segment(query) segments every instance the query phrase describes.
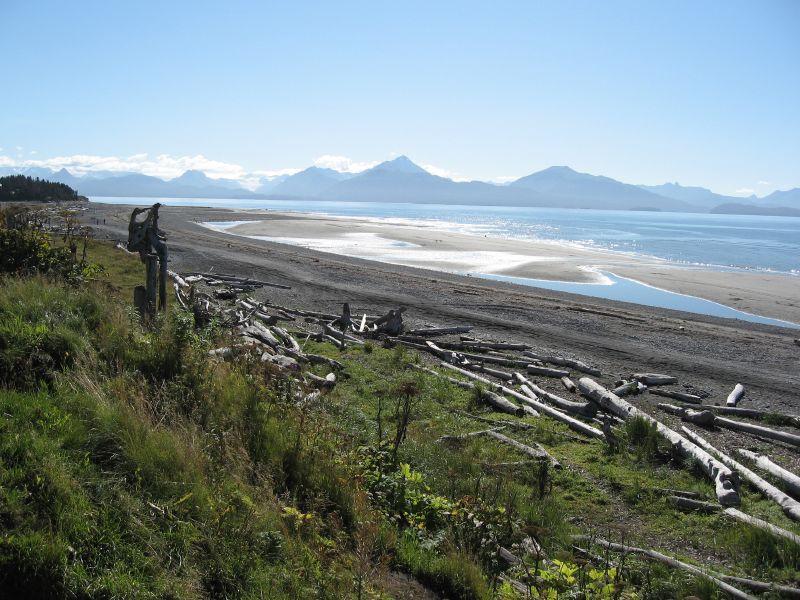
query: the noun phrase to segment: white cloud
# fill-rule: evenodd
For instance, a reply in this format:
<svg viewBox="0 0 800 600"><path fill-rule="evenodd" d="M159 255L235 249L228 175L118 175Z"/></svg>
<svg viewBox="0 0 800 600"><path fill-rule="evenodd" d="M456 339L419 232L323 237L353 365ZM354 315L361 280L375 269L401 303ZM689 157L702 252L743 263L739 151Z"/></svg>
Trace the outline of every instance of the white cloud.
<svg viewBox="0 0 800 600"><path fill-rule="evenodd" d="M762 180L761 180L757 182L759 186L760 185L763 186L767 186L771 185L771 182Z"/></svg>
<svg viewBox="0 0 800 600"><path fill-rule="evenodd" d="M353 173L358 173L373 167L378 164L378 161L367 161L365 162L355 161L351 158L339 155L323 155L314 160L313 165L318 167L332 169L340 172Z"/></svg>
<svg viewBox="0 0 800 600"><path fill-rule="evenodd" d="M210 159L202 155L188 156L175 156L163 154L151 158L148 154L138 154L127 157L79 155L61 156L44 159L30 159L16 160L6 156L0 158L0 162L3 166L26 167L42 167L57 170L65 168L77 176L98 171L119 171L141 173L167 179L177 177L187 170L200 170L212 178L244 179L247 173L240 165Z"/></svg>
<svg viewBox="0 0 800 600"><path fill-rule="evenodd" d="M211 159L201 154L190 156L176 156L168 154L151 155L146 153L134 154L126 157L79 154L43 158L39 158L36 151L32 150L27 156L0 155L0 167L40 167L55 170L66 169L73 174L79 176L103 171L140 173L165 179L173 179L188 170L198 170L215 179L221 178L237 180L246 188L255 189L263 180L298 173L302 168L279 168L248 171L240 165ZM358 173L373 167L382 161L358 161L341 155L325 154L312 161L315 166L328 168L347 173ZM419 165L431 174L461 182L476 180L432 164ZM513 181L517 177L497 177L488 181L500 184ZM737 193L753 193L748 188ZM394 158L400 154L391 154Z"/></svg>
<svg viewBox="0 0 800 600"><path fill-rule="evenodd" d="M740 188L735 191L735 194L745 196L747 196L755 194L755 190L751 188Z"/></svg>

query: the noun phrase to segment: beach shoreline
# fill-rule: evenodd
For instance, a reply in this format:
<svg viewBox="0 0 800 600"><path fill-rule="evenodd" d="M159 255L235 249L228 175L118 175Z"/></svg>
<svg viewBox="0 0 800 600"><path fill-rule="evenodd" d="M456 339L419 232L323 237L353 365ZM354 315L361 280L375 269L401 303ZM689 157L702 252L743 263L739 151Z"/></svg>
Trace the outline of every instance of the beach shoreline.
<svg viewBox="0 0 800 600"><path fill-rule="evenodd" d="M337 313L347 301L353 313L383 314L392 309L405 306L404 321L408 327L471 325L482 339L525 343L542 352L578 357L622 378L645 367L650 371L668 373L723 400L738 381L748 387L748 403L755 408L795 412L800 406L800 373L796 370L800 347L794 341L798 330L572 294L426 269L394 265L222 233L199 225L207 221L262 220L275 218L275 214L261 210L244 212L226 209L164 206L160 212L159 227L166 233L171 269L178 272L209 271L235 274L286 285L287 289L265 288L254 293L256 299L294 308ZM132 206L91 203L81 217L94 228L96 237L111 242L126 240Z"/></svg>
<svg viewBox="0 0 800 600"><path fill-rule="evenodd" d="M766 271L726 270L675 263L662 259L550 240L530 240L484 236L417 223L401 223L370 218L348 217L286 212L231 211L233 215L250 218L228 219L225 227L211 227L227 234L299 246L310 249L401 266L420 268L465 275L496 275L514 278L583 284L610 284L603 271L661 290L702 299L749 314L800 324L800 277Z"/></svg>

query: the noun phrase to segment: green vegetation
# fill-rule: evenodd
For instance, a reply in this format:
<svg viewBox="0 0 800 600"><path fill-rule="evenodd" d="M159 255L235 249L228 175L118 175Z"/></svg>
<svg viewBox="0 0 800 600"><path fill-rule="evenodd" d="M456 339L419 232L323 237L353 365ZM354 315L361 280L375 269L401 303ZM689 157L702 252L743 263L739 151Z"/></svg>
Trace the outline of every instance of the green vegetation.
<svg viewBox="0 0 800 600"><path fill-rule="evenodd" d="M317 404L298 403L299 385L251 352L230 363L209 358L208 349L230 344L229 333L216 324L196 330L191 316L176 309L160 318L153 329L143 329L129 307L130 287L142 278L139 260L99 243L89 243L79 269L7 269L15 275L0 279L0 597L175 598L404 598L390 574L401 570L432 591L451 599L520 598L526 586L535 598L717 598L717 592L701 580L631 557L604 556L603 564L591 564L572 553L570 534L585 533L635 545L653 546L688 561L710 558L722 571L777 580L797 579L798 549L746 528L730 534L723 516L677 513L657 490L664 487L696 490L712 498L710 483L673 461L645 423L629 423L613 453L599 443L577 439L569 430L547 419L524 419L533 429L509 432L516 440L541 443L567 467L561 470L528 461L490 439L476 436L456 445L437 443L437 438L486 428L465 411L490 419L508 418L489 412L476 395L412 367L420 357L401 348L384 348L375 343L340 351L327 344L305 341L305 349L343 361L346 375ZM745 510L791 529L777 507L745 492ZM500 545L525 558L523 563L512 567L497 556ZM54 250L44 233L34 239L34 252ZM531 550L528 535L540 542L543 554Z"/></svg>
<svg viewBox="0 0 800 600"><path fill-rule="evenodd" d="M77 192L66 184L44 180L23 175L8 175L0 178L0 202L73 202L81 199Z"/></svg>

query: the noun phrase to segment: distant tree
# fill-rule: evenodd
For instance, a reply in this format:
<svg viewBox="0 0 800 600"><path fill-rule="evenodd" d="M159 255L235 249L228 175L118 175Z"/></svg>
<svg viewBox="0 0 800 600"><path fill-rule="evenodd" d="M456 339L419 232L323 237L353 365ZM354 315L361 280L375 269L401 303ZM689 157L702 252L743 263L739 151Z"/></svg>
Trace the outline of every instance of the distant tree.
<svg viewBox="0 0 800 600"><path fill-rule="evenodd" d="M0 202L54 202L58 201L65 202L75 201L81 198L75 190L65 184L22 175L11 175L0 178Z"/></svg>

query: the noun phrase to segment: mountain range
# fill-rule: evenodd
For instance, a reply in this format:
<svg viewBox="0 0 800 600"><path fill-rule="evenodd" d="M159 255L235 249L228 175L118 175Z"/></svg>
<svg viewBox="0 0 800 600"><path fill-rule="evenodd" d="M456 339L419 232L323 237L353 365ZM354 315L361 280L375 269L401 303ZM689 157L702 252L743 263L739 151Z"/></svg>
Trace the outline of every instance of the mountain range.
<svg viewBox="0 0 800 600"><path fill-rule="evenodd" d="M480 181L457 181L431 174L403 155L356 174L312 166L293 175L262 179L255 190L245 189L238 180L210 178L201 171L190 170L173 179L167 180L137 173L97 172L77 177L64 168L58 171L42 168L1 168L0 174L19 173L68 184L84 196L286 199L304 199L364 202L406 202L440 204L522 206L626 210L701 212L729 212L737 214L780 214L795 215L800 207L800 188L774 192L765 198L724 196L702 187L686 187L674 182L653 186L627 184L607 177L580 173L566 166L554 166L518 179L504 186Z"/></svg>

